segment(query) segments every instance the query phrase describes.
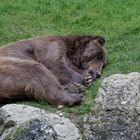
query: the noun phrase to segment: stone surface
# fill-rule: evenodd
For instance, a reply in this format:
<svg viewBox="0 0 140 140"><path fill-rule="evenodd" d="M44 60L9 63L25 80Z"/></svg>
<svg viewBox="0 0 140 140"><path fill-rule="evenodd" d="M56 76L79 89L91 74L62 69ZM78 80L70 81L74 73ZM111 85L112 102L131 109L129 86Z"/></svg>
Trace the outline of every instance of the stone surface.
<svg viewBox="0 0 140 140"><path fill-rule="evenodd" d="M84 123L83 134L85 138L85 139L92 140L140 140L140 74L138 73L132 73L127 75L119 74L113 75L105 79L102 83L97 97L95 101L96 101L95 105L93 109L93 113L92 115L88 117L88 122Z"/></svg>
<svg viewBox="0 0 140 140"><path fill-rule="evenodd" d="M57 140L59 139L57 134L53 127L50 125L48 121L44 120L35 120L31 122L29 123L31 124L26 125L26 128L25 126L24 130L20 136L17 136L19 137L15 140Z"/></svg>
<svg viewBox="0 0 140 140"><path fill-rule="evenodd" d="M78 140L80 139L80 135L78 130L75 126L69 119L62 117L58 116L57 114L47 113L44 110L33 107L28 106L24 105L12 104L11 104L3 106L0 110L0 131L1 131L0 133L1 137L0 138L1 140L5 138L11 131L22 124L31 121L29 120L33 120L37 119L40 120L40 125L41 125L43 120L43 123L45 118L46 125L45 123L43 124L47 126L46 127L46 130L43 131L48 131L49 128L47 127L53 128L51 129L55 131L53 132L57 134L57 136L58 140L66 140L64 139L71 140ZM7 131L9 130L10 132Z"/></svg>
<svg viewBox="0 0 140 140"><path fill-rule="evenodd" d="M128 113L132 113L132 114L140 112L140 74L138 73L131 73L127 75L120 74L116 74L109 77L104 80L101 85L98 96L96 99L96 109L101 110L109 110L118 109L124 111L128 111ZM135 112L136 111L138 112Z"/></svg>

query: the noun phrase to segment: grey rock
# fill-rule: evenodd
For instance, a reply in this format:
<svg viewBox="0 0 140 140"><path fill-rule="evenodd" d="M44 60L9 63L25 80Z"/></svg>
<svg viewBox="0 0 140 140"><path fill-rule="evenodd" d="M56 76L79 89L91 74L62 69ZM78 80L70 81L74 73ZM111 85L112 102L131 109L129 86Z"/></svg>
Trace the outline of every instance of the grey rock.
<svg viewBox="0 0 140 140"><path fill-rule="evenodd" d="M56 132L52 126L45 120L35 120L31 122L30 121L30 125L29 123L27 128L27 125L25 129L24 127L24 131L22 133L16 140L58 140L58 136Z"/></svg>
<svg viewBox="0 0 140 140"><path fill-rule="evenodd" d="M140 74L138 73L132 73L127 75L119 74L113 75L105 79L102 83L97 97L95 100L95 106L94 106L92 115L89 116L88 121L87 123L84 123L83 133L84 139L93 140L140 140Z"/></svg>
<svg viewBox="0 0 140 140"><path fill-rule="evenodd" d="M15 129L23 124L25 124L30 121L38 119L39 120L40 120L40 126L43 126L41 125L42 123L47 126L46 127L46 131L48 131L49 127L51 127L57 135L58 140L66 140L64 139L71 140L78 140L80 139L80 135L78 130L72 122L68 119L64 117L61 117L56 114L50 113L46 113L46 111L37 108L24 105L12 104L8 104L10 105L6 105L1 108L0 109L0 118L1 122L0 127L0 140L2 140L8 135L15 130ZM45 119L46 123L46 124L44 122ZM45 134L44 131L43 134ZM42 121L43 119L43 123Z"/></svg>
<svg viewBox="0 0 140 140"><path fill-rule="evenodd" d="M102 82L101 87L99 90L99 93L97 98L96 99L96 109L99 110L111 110L118 109L124 111L129 111L127 112L131 114L138 113L140 110L140 74L138 73L131 73L127 75L120 74L116 74L111 76L107 78ZM134 111L138 110L137 111L137 112Z"/></svg>

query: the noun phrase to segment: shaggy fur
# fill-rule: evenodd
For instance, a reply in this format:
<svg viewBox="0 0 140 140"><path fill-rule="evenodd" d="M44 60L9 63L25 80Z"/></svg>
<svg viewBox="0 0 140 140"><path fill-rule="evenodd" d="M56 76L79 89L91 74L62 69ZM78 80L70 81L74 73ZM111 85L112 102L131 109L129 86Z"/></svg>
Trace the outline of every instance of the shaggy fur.
<svg viewBox="0 0 140 140"><path fill-rule="evenodd" d="M72 35L67 35L65 36L58 36L40 37L21 41L1 47L0 50L0 103L12 100L15 100L27 98L38 100L46 101L54 105L61 105L72 106L75 104L80 102L81 96L77 94L69 94L67 90L64 89L64 86L72 82L83 84L85 83L84 75L85 73L90 75L93 81L100 75L102 68L105 63L105 53L103 45L105 41L103 37L99 36Z"/></svg>

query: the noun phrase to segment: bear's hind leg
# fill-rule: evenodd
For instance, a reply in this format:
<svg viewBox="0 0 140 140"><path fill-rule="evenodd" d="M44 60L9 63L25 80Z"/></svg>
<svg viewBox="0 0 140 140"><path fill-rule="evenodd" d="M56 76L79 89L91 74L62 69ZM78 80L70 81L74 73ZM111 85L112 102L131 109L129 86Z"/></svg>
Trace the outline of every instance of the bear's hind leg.
<svg viewBox="0 0 140 140"><path fill-rule="evenodd" d="M26 60L14 59L9 58L8 60L3 58L2 57L2 61L0 57L0 67L0 102L1 102L8 99L9 100L16 100L19 98L17 97L25 98L27 97L33 99L44 101L46 101L54 105L61 105L72 106L80 102L80 96L76 94L71 94L73 95L68 94L68 92L63 89L55 77L50 70L46 69L43 65L35 62Z"/></svg>

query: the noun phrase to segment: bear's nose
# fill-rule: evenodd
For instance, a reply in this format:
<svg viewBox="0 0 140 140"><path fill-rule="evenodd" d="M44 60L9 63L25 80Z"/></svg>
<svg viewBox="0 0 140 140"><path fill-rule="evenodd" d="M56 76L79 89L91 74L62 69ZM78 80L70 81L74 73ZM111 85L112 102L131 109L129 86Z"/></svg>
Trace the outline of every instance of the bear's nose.
<svg viewBox="0 0 140 140"><path fill-rule="evenodd" d="M94 81L96 78L100 78L101 75L100 72L95 70L89 69L88 71L89 75L90 73L93 78Z"/></svg>
<svg viewBox="0 0 140 140"><path fill-rule="evenodd" d="M97 78L101 78L99 77L101 76L99 72L97 72L96 75Z"/></svg>

